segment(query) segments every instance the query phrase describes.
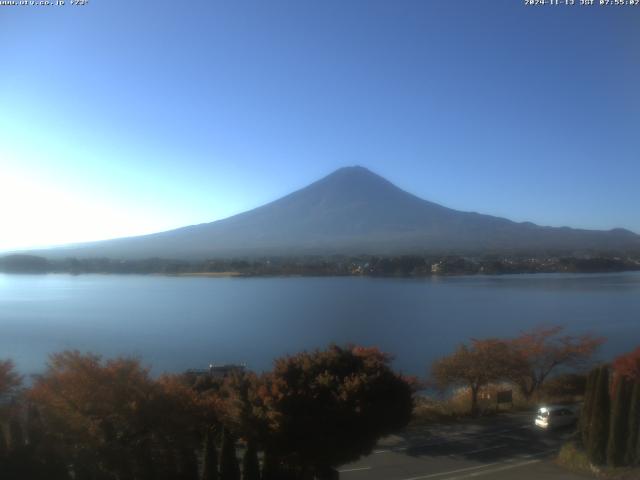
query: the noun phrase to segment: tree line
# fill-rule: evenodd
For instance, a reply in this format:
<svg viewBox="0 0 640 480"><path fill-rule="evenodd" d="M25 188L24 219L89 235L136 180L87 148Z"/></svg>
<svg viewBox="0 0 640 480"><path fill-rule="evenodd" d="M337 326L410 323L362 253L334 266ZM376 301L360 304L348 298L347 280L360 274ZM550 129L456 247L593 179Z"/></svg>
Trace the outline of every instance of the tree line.
<svg viewBox="0 0 640 480"><path fill-rule="evenodd" d="M35 376L27 389L10 360L0 361L0 470L6 479L186 480L335 479L335 468L371 452L379 438L403 428L411 419L417 382L391 370L391 357L375 348L331 345L327 348L277 359L272 370L261 374L233 370L225 379L190 372L153 378L139 360L128 358L105 359L93 354L68 351L52 355L43 374ZM459 386L468 388L472 415L479 414L478 394L492 382L509 382L526 399L535 398L555 373L585 368L604 339L589 335L566 335L561 327L537 327L512 338L474 339L433 363L431 373L436 385L444 389ZM585 400L580 423L580 438L593 464L628 465L639 462L640 390L640 349L595 369L587 376Z"/></svg>
<svg viewBox="0 0 640 480"><path fill-rule="evenodd" d="M335 468L370 452L379 438L403 428L411 419L415 382L391 370L389 356L375 348L331 345L327 348L277 359L272 370L260 375L249 372L233 372L223 379L191 374L152 376L139 360L128 358L104 359L97 355L68 351L52 355L45 372L35 377L28 388L21 387L23 381L10 360L0 362L0 471L3 479L92 480L233 480L330 479L336 476Z"/></svg>

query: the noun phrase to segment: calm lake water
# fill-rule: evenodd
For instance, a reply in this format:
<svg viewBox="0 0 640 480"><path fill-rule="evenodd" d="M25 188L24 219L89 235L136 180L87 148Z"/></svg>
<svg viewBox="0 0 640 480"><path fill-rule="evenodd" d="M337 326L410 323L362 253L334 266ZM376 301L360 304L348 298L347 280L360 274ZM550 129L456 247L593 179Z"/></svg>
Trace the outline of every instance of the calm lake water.
<svg viewBox="0 0 640 480"><path fill-rule="evenodd" d="M396 355L395 366L407 373L423 376L430 362L471 337L510 336L538 324L564 324L571 333L593 332L609 338L599 356L607 358L640 345L640 273L594 275L519 275L408 279L340 278L186 278L149 276L85 275L0 275L0 358L12 357L24 374L43 370L48 353L69 349L97 352L106 356L137 355L156 373L206 367L209 363L246 362L254 371L268 369L274 357L335 342L374 345Z"/></svg>

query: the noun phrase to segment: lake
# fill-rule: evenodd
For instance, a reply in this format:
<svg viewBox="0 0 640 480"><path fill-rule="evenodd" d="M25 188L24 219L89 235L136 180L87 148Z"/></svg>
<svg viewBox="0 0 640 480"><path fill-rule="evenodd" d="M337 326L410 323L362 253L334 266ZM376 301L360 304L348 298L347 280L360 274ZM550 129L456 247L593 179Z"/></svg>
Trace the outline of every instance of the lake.
<svg viewBox="0 0 640 480"><path fill-rule="evenodd" d="M138 356L156 373L206 367L210 363L243 362L256 371L268 369L274 357L337 342L377 346L395 356L395 366L406 373L424 376L431 361L452 351L457 344L472 337L509 336L539 324L562 324L572 333L594 332L609 339L599 354L605 359L640 345L640 272L616 274L556 274L444 277L405 279L347 277L331 278L213 278L107 275L0 275L0 358L12 358L24 374L43 371L49 353L71 348L108 355Z"/></svg>

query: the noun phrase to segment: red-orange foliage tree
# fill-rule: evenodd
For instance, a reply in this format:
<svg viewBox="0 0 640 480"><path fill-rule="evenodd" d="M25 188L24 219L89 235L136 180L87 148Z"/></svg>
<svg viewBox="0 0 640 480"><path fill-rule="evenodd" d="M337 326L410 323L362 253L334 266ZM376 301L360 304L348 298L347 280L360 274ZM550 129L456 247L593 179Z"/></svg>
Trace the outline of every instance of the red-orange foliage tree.
<svg viewBox="0 0 640 480"><path fill-rule="evenodd" d="M523 395L528 399L541 387L552 371L562 366L574 368L584 366L602 343L604 339L588 334L578 336L562 335L563 327L558 326L539 327L523 333L518 337L510 341L511 348L521 359L517 368L512 371L509 376L510 380L517 385Z"/></svg>
<svg viewBox="0 0 640 480"><path fill-rule="evenodd" d="M259 377L251 372L234 372L225 379L219 393L221 423L237 437L248 442L259 442L265 437L268 427L263 399L259 392L262 383Z"/></svg>
<svg viewBox="0 0 640 480"><path fill-rule="evenodd" d="M22 379L15 370L15 366L11 360L0 360L0 396L14 393L17 388L21 385Z"/></svg>
<svg viewBox="0 0 640 480"><path fill-rule="evenodd" d="M614 371L618 374L624 376L633 381L640 382L640 346L634 350L618 357L614 360L613 365Z"/></svg>
<svg viewBox="0 0 640 480"><path fill-rule="evenodd" d="M198 426L213 422L204 412L201 400L194 391L173 377L165 377L157 382L150 378L148 370L142 367L138 360L125 358L103 361L99 356L74 352L65 352L51 356L48 370L35 381L28 398L38 407L48 431L57 437L60 444L67 446L66 454L77 479L86 477L146 479L165 478L185 478L198 474L194 451L201 445L197 433Z"/></svg>
<svg viewBox="0 0 640 480"><path fill-rule="evenodd" d="M354 460L371 451L380 437L395 431L406 425L411 417L413 404L411 382L391 370L389 356L374 348L342 347L334 345L323 351L306 352L276 360L273 372L264 378L260 390L270 428L269 439L271 448L287 465L296 469L301 478L310 474L323 475L333 467Z"/></svg>
<svg viewBox="0 0 640 480"><path fill-rule="evenodd" d="M521 368L519 364L520 357L515 355L507 342L500 339L472 339L471 345L460 345L455 352L434 362L431 371L436 384L441 388L456 386L469 387L471 396L471 414L475 416L478 412L478 394L481 388L492 382L506 378L512 371Z"/></svg>

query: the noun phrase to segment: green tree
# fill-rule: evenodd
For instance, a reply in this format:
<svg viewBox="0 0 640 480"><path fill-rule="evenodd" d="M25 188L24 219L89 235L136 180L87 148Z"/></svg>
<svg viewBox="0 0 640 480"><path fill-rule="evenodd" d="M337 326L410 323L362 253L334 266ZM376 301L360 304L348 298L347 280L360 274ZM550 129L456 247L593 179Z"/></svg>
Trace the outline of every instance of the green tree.
<svg viewBox="0 0 640 480"><path fill-rule="evenodd" d="M173 446L168 438L165 437L160 439L159 444L159 451L161 454L156 461L157 467L158 480L173 480L179 477L178 466L178 460L175 447Z"/></svg>
<svg viewBox="0 0 640 480"><path fill-rule="evenodd" d="M282 477L280 461L279 460L271 448L267 448L264 453L261 476L263 480L281 480Z"/></svg>
<svg viewBox="0 0 640 480"><path fill-rule="evenodd" d="M236 443L232 433L227 428L223 428L222 443L220 458L220 480L240 480L240 471L238 461L236 454Z"/></svg>
<svg viewBox="0 0 640 480"><path fill-rule="evenodd" d="M179 451L180 474L179 479L182 480L198 480L198 465L195 451L191 445L187 444L181 447Z"/></svg>
<svg viewBox="0 0 640 480"><path fill-rule="evenodd" d="M474 417L479 413L478 406L478 395L481 388L492 382L507 378L513 371L522 369L521 357L514 354L507 342L497 339L478 340L474 339L469 346L463 344L452 354L435 361L432 366L432 375L437 385L442 389L454 386L460 386L469 388L471 397L471 413Z"/></svg>
<svg viewBox="0 0 640 480"><path fill-rule="evenodd" d="M631 391L630 396L630 402L628 420L628 435L624 463L628 465L636 464L640 462L640 378L640 346L634 350L616 358L613 363L613 368L618 376L628 379Z"/></svg>
<svg viewBox="0 0 640 480"><path fill-rule="evenodd" d="M585 389L584 400L580 419L579 428L581 435L582 443L585 448L588 444L589 433L590 429L590 424L595 397L596 385L599 372L599 368L593 368L588 375Z"/></svg>
<svg viewBox="0 0 640 480"><path fill-rule="evenodd" d="M137 480L156 480L158 475L157 472L155 459L153 457L153 450L154 446L152 440L149 438L143 438L135 448L134 455L134 478Z"/></svg>
<svg viewBox="0 0 640 480"><path fill-rule="evenodd" d="M628 433L629 425L628 420L630 401L630 382L623 376L615 381L615 387L612 404L609 437L607 447L607 463L612 466L622 466L625 460L628 437Z"/></svg>
<svg viewBox="0 0 640 480"><path fill-rule="evenodd" d="M243 457L243 461L242 476L243 480L260 480L260 471L257 450L254 442L249 441Z"/></svg>
<svg viewBox="0 0 640 480"><path fill-rule="evenodd" d="M605 463L609 430L610 408L609 383L609 366L601 366L599 371L595 389L589 432L589 438L587 448L587 454L590 461L597 465L601 465Z"/></svg>
<svg viewBox="0 0 640 480"><path fill-rule="evenodd" d="M640 462L640 457L639 453L640 449L640 444L639 440L640 432L640 382L633 382L632 392L630 400L629 423L629 432L625 456L625 464L630 465L634 465Z"/></svg>
<svg viewBox="0 0 640 480"><path fill-rule="evenodd" d="M219 476L218 471L218 453L215 444L213 430L208 429L205 435L203 458L202 480L218 480Z"/></svg>
<svg viewBox="0 0 640 480"><path fill-rule="evenodd" d="M5 457L8 453L8 447L2 424L0 424L0 460Z"/></svg>
<svg viewBox="0 0 640 480"><path fill-rule="evenodd" d="M44 434L44 428L39 411L34 405L29 405L27 409L26 430L28 441L30 445L36 445L40 443Z"/></svg>
<svg viewBox="0 0 640 480"><path fill-rule="evenodd" d="M24 433L23 426L19 419L16 415L12 415L9 421L9 432L11 449L15 451L19 449L25 445L25 438Z"/></svg>
<svg viewBox="0 0 640 480"><path fill-rule="evenodd" d="M9 453L8 447L5 436L4 431L2 424L0 424L0 471L5 472L8 470L8 465L7 465L9 461L8 457Z"/></svg>
<svg viewBox="0 0 640 480"><path fill-rule="evenodd" d="M328 349L277 359L272 373L264 378L261 390L269 421L271 433L269 447L286 466L295 468L301 476L315 474L354 460L371 451L380 437L392 433L405 426L411 418L413 403L411 382L391 370L389 356L374 348L332 346Z"/></svg>

